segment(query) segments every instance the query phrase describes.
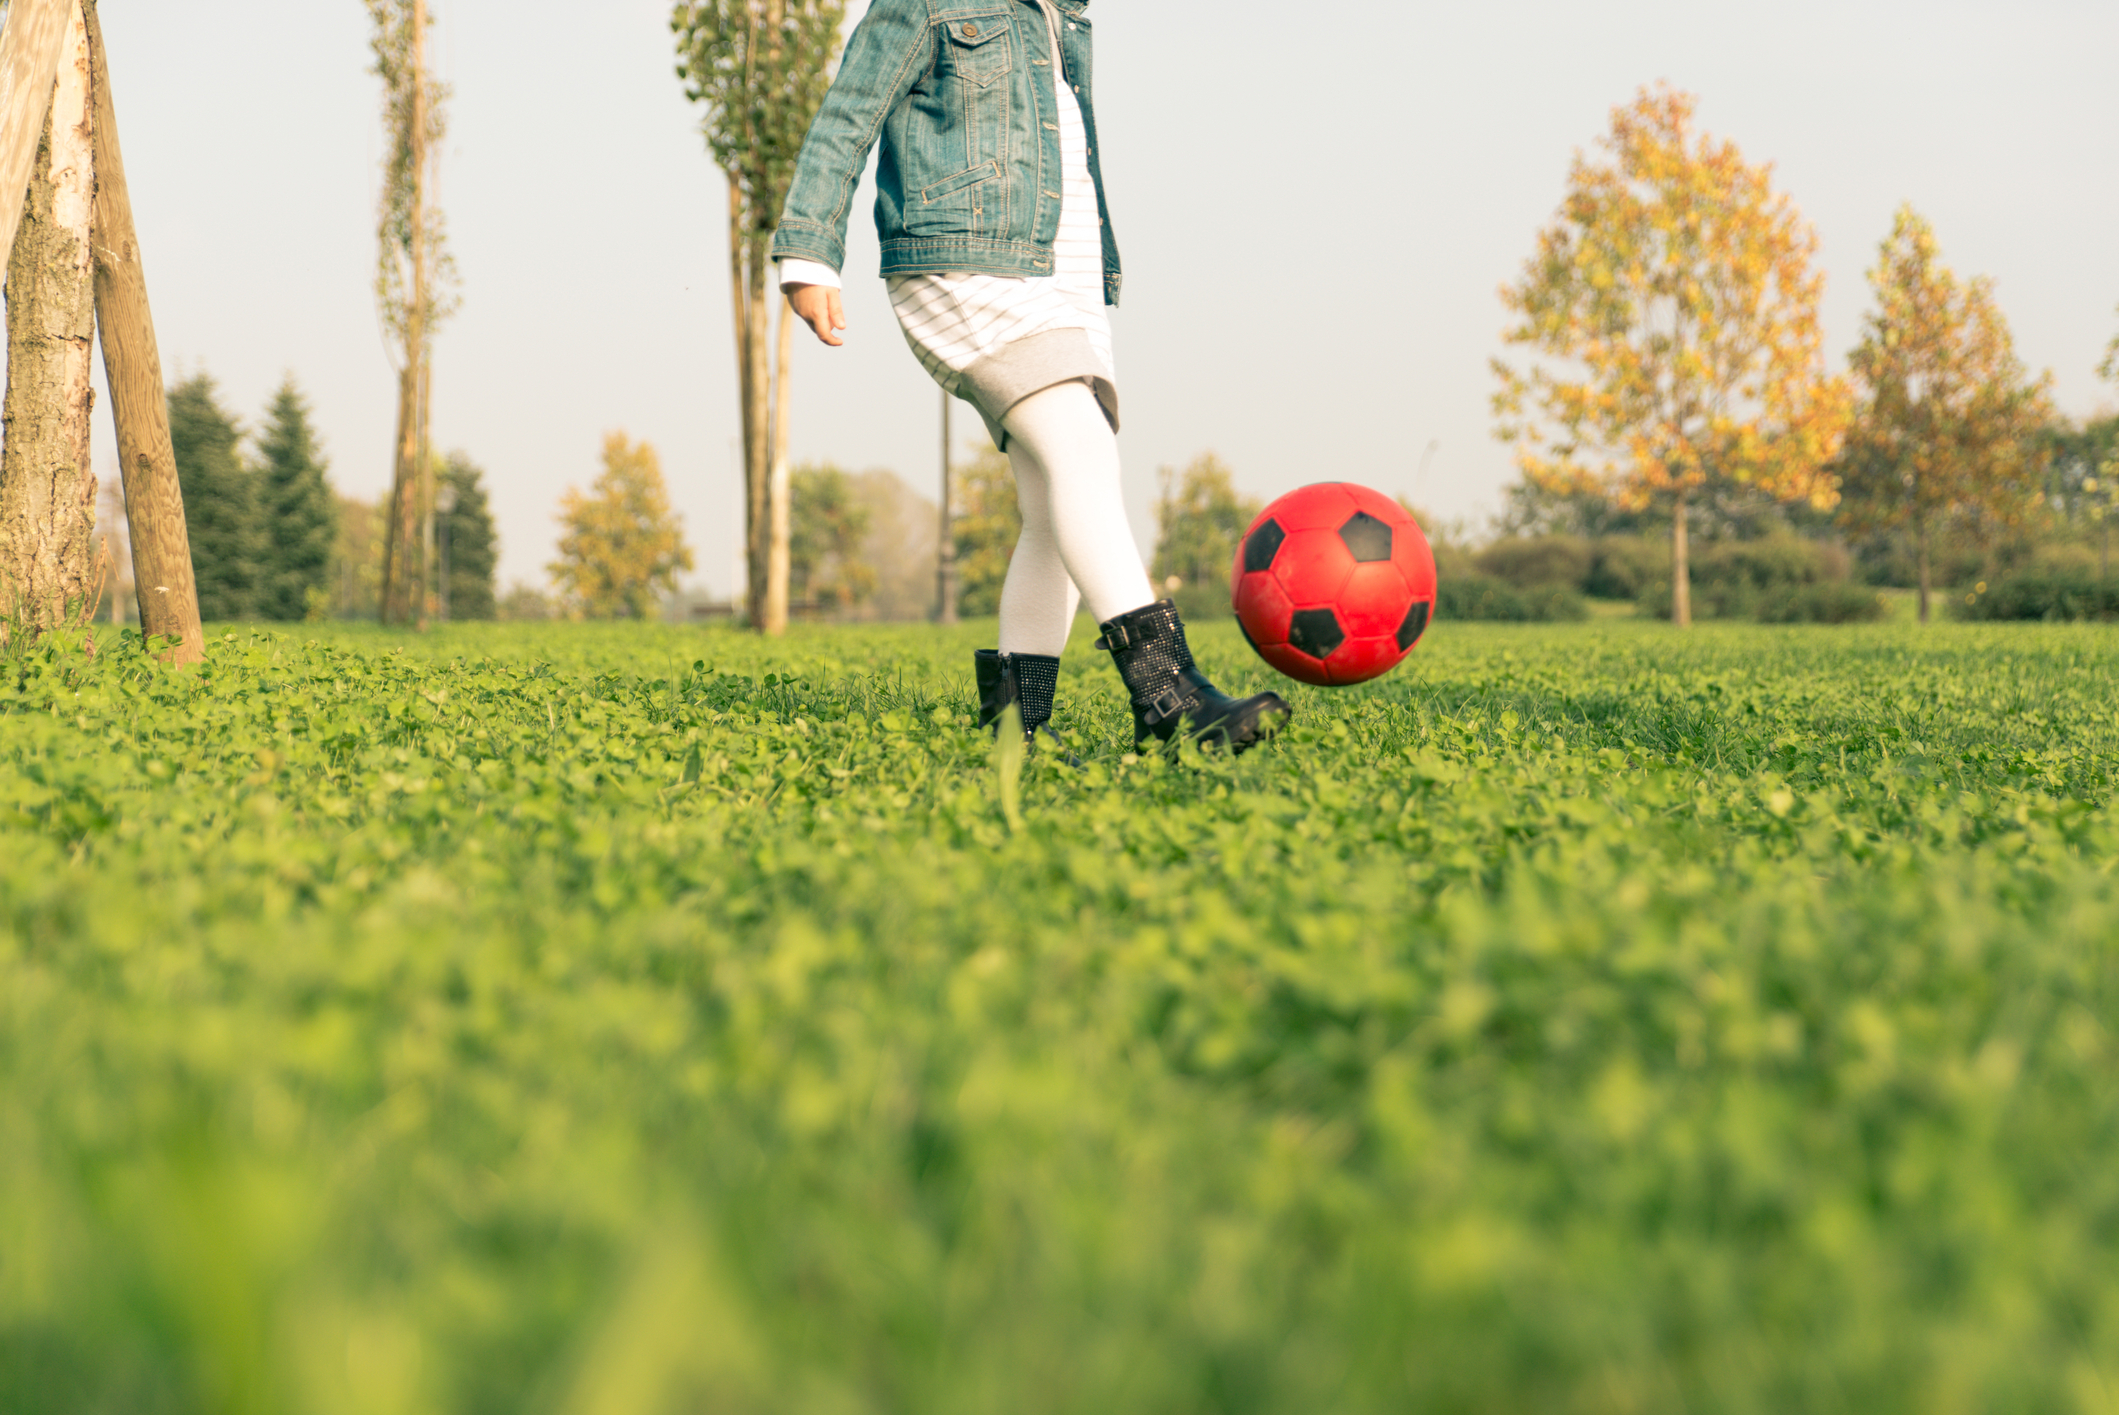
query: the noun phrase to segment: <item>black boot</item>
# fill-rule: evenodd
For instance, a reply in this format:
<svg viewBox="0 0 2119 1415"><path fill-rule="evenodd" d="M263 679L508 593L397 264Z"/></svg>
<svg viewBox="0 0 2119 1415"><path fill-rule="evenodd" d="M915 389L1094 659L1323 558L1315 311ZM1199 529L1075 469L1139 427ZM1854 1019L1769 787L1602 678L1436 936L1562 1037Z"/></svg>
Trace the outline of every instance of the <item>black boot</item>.
<svg viewBox="0 0 2119 1415"><path fill-rule="evenodd" d="M1288 720L1292 710L1278 694L1269 692L1237 700L1224 695L1195 667L1176 606L1166 598L1102 623L1097 647L1109 650L1131 696L1136 723L1136 747L1153 735L1167 744L1177 738L1224 745L1239 753L1270 735Z"/></svg>
<svg viewBox="0 0 2119 1415"><path fill-rule="evenodd" d="M980 699L979 726L995 728L1010 702L1017 704L1026 745L1035 745L1036 734L1041 730L1064 755L1067 749L1049 725L1058 681L1059 658L1051 656L1024 654L1005 655L993 650L980 650L975 652L975 669Z"/></svg>

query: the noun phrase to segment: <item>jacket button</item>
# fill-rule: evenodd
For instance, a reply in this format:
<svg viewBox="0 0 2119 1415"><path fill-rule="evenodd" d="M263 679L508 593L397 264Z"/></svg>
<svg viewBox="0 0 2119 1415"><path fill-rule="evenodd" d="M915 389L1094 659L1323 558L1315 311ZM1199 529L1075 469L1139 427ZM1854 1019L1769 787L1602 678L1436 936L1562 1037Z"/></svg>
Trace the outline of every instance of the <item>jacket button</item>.
<svg viewBox="0 0 2119 1415"><path fill-rule="evenodd" d="M968 38L977 36L978 31L978 26L974 23L965 23L961 28L961 33Z"/></svg>

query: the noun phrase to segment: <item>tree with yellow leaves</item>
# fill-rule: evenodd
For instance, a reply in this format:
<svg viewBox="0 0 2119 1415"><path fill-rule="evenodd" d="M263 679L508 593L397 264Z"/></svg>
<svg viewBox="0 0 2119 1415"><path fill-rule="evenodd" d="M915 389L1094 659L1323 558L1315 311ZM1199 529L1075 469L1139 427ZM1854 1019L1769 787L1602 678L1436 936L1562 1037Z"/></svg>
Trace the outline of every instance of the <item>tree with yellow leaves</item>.
<svg viewBox="0 0 2119 1415"><path fill-rule="evenodd" d="M621 431L607 434L603 448L603 471L587 494L570 487L562 497L560 559L547 567L580 616L591 618L651 618L658 597L674 591L677 571L693 569L693 557L682 536L655 449L645 442L631 443Z"/></svg>
<svg viewBox="0 0 2119 1415"><path fill-rule="evenodd" d="M1687 505L1703 487L1746 486L1780 499L1832 506L1836 494L1827 467L1839 447L1851 399L1844 382L1825 373L1817 309L1823 276L1811 269L1817 239L1786 197L1771 190L1769 166L1748 166L1735 146L1693 131L1694 97L1661 86L1616 109L1597 158L1577 152L1562 205L1516 284L1500 292L1515 320L1503 337L1548 359L1519 368L1497 358L1496 436L1516 444L1518 464L1531 484L1562 495L1590 492L1629 510L1667 509L1672 519L1673 623L1690 624Z"/></svg>
<svg viewBox="0 0 2119 1415"><path fill-rule="evenodd" d="M1910 530L1917 554L1920 621L1930 619L1932 539L1944 522L1961 521L1986 534L2016 526L2039 508L2042 468L2036 450L2039 435L2051 419L2047 376L2028 378L1985 277L1961 281L1939 261L1937 241L1928 222L1907 205L1901 206L1869 279L1876 302L1849 361L1861 387L1861 402L1837 472L1843 491L1841 521L1855 534Z"/></svg>

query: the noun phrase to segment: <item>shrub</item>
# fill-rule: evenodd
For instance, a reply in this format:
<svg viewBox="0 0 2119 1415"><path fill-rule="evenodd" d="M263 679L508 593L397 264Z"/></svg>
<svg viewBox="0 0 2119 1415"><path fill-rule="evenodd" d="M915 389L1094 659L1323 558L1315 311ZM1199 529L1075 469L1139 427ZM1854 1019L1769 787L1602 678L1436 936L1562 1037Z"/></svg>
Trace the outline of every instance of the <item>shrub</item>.
<svg viewBox="0 0 2119 1415"><path fill-rule="evenodd" d="M1764 618L1805 587L1846 581L1850 560L1843 548L1782 534L1755 540L1711 542L1701 545L1690 559L1693 617L1698 618ZM1645 584L1636 599L1643 616L1667 617L1671 610L1671 587L1667 570L1661 578Z"/></svg>
<svg viewBox="0 0 2119 1415"><path fill-rule="evenodd" d="M1833 624L1873 622L1884 618L1889 609L1876 590L1845 581L1829 581L1799 587L1760 599L1755 617L1763 623L1804 623Z"/></svg>
<svg viewBox="0 0 2119 1415"><path fill-rule="evenodd" d="M1961 526L1947 526L1940 531L1931 549L1932 582L1939 585L1971 584L1993 567L1997 555L2005 569L2014 570L2023 547L2006 545L1983 547L1966 534ZM1865 541L1859 551L1861 578L1873 585L1913 588L1919 583L1917 552L1910 533L1890 533Z"/></svg>
<svg viewBox="0 0 2119 1415"><path fill-rule="evenodd" d="M2109 618L2119 614L2119 580L2101 580L2089 569L2034 569L1989 582L1979 582L1965 591L1952 607L1958 617L1969 620L2064 621Z"/></svg>
<svg viewBox="0 0 2119 1415"><path fill-rule="evenodd" d="M1587 610L1580 596L1570 589L1553 587L1521 589L1493 576L1469 574L1439 580L1434 614L1439 619L1527 622L1579 621L1587 617Z"/></svg>
<svg viewBox="0 0 2119 1415"><path fill-rule="evenodd" d="M1194 622L1222 619L1233 619L1234 615L1229 588L1226 583L1205 581L1198 583L1182 583L1173 591L1167 591L1180 612L1187 621Z"/></svg>
<svg viewBox="0 0 2119 1415"><path fill-rule="evenodd" d="M1519 588L1566 588L1579 591L1588 577L1594 557L1590 542L1581 536L1551 534L1526 537L1512 537L1495 542L1472 557L1472 569L1479 574L1501 580Z"/></svg>
<svg viewBox="0 0 2119 1415"><path fill-rule="evenodd" d="M2032 552L2027 570L2049 573L2059 572L2073 575L2094 577L2098 567L2098 554L2086 545L2063 542L2041 544ZM1976 574L1961 575L1955 583L1974 583L1980 577Z"/></svg>
<svg viewBox="0 0 2119 1415"><path fill-rule="evenodd" d="M1667 586L1670 576L1670 548L1667 540L1635 536L1613 536L1591 542L1592 556L1591 565L1581 586L1585 593L1598 598L1636 600L1649 587L1659 582Z"/></svg>

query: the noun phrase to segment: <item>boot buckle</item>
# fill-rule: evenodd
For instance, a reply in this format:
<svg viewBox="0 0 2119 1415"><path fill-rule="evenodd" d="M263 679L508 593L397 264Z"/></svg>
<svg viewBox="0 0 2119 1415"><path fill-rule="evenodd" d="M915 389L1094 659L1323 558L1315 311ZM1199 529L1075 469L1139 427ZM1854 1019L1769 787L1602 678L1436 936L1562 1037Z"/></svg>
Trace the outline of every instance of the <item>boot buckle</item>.
<svg viewBox="0 0 2119 1415"><path fill-rule="evenodd" d="M1151 728L1181 713L1185 706L1185 700L1173 688L1165 688L1142 706L1142 722Z"/></svg>
<svg viewBox="0 0 2119 1415"><path fill-rule="evenodd" d="M1093 645L1095 649L1115 652L1131 646L1133 641L1125 626L1117 620L1103 626L1103 632Z"/></svg>

